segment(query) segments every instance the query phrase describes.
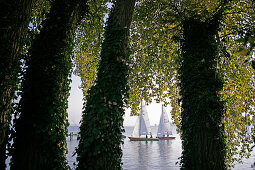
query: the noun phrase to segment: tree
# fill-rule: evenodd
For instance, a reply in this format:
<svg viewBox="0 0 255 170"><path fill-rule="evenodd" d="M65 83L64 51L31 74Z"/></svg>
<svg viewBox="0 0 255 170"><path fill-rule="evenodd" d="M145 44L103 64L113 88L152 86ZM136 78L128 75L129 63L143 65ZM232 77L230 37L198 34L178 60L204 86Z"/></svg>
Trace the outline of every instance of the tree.
<svg viewBox="0 0 255 170"><path fill-rule="evenodd" d="M15 126L16 132L14 142L14 150L12 156L11 169L67 169L67 164L65 156L66 152L66 138L68 122L67 119L67 99L69 94L69 90L71 62L71 56L74 32L77 25L86 11L86 1L80 0L54 0L52 4L50 11L45 20L42 24L42 28L32 44L27 61L27 67L22 86L22 91L20 103L20 116Z"/></svg>
<svg viewBox="0 0 255 170"><path fill-rule="evenodd" d="M250 1L240 2L234 1L223 7L227 1L202 1L161 1L157 2L151 1L142 1L138 7L135 17L134 33L131 39L133 43L134 53L134 60L135 66L131 73L131 83L130 87L134 101L143 97L149 101L151 97L162 98L159 96L170 97L173 108L172 115L177 125L184 120L180 113L186 112L179 107L184 105L183 100L183 95L180 95L179 85L183 83L177 76L184 74L181 70L176 74L176 72L183 63L185 59L183 57L183 46L178 45L185 42L184 35L184 25L185 21L191 18L195 18L194 22L201 20L200 26L204 22L208 24L217 10L222 8L222 14L219 26L215 34L217 44L218 54L221 58L215 56L216 65L214 62L215 75L223 81L224 79L223 92L219 88L215 91L219 96L214 98L220 103L225 105L221 115L223 122L219 122L219 116L215 123L221 126L219 134L226 144L226 151L219 150L219 152L225 152L226 156L226 161L228 169L236 158L232 155L237 154L241 158L249 155L249 140L243 136L247 136L244 127L252 123L252 119L244 118L244 110L240 112L241 107L246 108L247 115L253 115L254 97L251 95L254 90L254 79L250 70L248 63L251 59L249 54L245 57L235 59L234 55L243 51L239 44L233 43L239 39L239 33L248 31L241 36L245 39L249 39L248 48L252 47L253 41L253 33L250 31L254 21L251 13L254 4ZM232 79L237 75L239 76L235 78L235 86L239 83L244 88L233 88L233 84L231 85L236 94L226 103L226 96L230 95L229 91L224 89L228 82L227 79ZM239 69L235 69L230 64L226 64L226 61L237 64ZM196 68L193 64L193 60L185 65ZM231 56L226 56L226 49L231 52ZM190 143L188 139L183 139L184 144ZM242 145L242 149L237 152L238 145ZM185 132L191 129L184 126ZM221 95L226 91L224 99ZM221 41L224 41L225 51ZM244 100L239 100L241 94ZM178 43L176 49L175 45L174 41ZM223 126L227 127L223 133ZM169 75L167 80L164 75ZM237 22L239 29L236 29ZM191 29L189 34L193 34ZM157 66L159 62L162 66ZM223 70L219 67L223 65ZM157 77L152 75L162 75ZM234 110L229 108L239 108ZM194 41L190 41L191 45ZM168 56L169 60L165 60ZM181 133L185 133L182 129ZM154 91L153 89L159 89Z"/></svg>
<svg viewBox="0 0 255 170"><path fill-rule="evenodd" d="M79 145L76 151L77 153L78 169L121 169L121 159L122 153L121 149L123 126L124 104L127 97L127 89L128 91L127 83L128 67L127 62L129 58L128 41L129 29L135 4L135 0L117 0L113 7L107 22L104 41L102 45L101 58L95 84L89 91L86 100L85 110L83 111Z"/></svg>
<svg viewBox="0 0 255 170"><path fill-rule="evenodd" d="M31 15L33 4L38 0L19 0L15 1L3 0L0 3L0 16L1 20L0 27L0 61L1 59L0 68L0 169L5 169L6 150L6 146L8 139L9 127L11 116L12 111L13 113L12 100L14 99L18 76L20 61L20 57L19 55L21 51L26 33L28 27L29 19Z"/></svg>
<svg viewBox="0 0 255 170"><path fill-rule="evenodd" d="M227 168L229 168L236 159L234 155L238 154L239 157L249 156L250 148L249 149L250 138L246 138L247 135L245 126L252 124L253 120L251 118L254 113L254 86L254 77L251 68L254 39L254 4L251 0L239 1L212 1L200 0L196 1L184 0L174 0L170 1L164 0L157 1L151 0L142 0L137 3L135 10L131 26L131 36L130 40L131 52L131 56L129 62L129 76L128 83L130 88L129 91L128 107L132 108L132 114L136 114L141 99L145 99L149 103L153 98L157 101L163 101L167 104L169 98L172 108L172 116L176 124L180 129L180 123L184 120L181 115L183 103L183 99L184 87L180 88L181 82L181 76L185 77L180 69L183 63L188 57L183 56L185 50L183 45L188 46L184 39L184 35L188 35L184 28L188 20L193 28L192 22L198 23L202 31L207 27L211 32L203 36L204 40L214 42L210 45L217 50L212 56L208 55L204 51L205 62L212 64L210 69L205 75L215 72L215 80L218 87L214 87L214 92L210 92L213 98L218 105L222 113L217 114L219 116L215 121L215 125L219 131L220 140L226 143L224 152L221 147L218 152L223 154ZM186 63L185 67L195 67L192 62ZM218 22L212 23L211 20L217 20L218 17ZM241 150L237 151L239 145L241 146ZM220 16L215 16L218 11ZM84 73L85 77L87 73L81 70ZM190 32L195 31L190 28ZM199 48L204 48L202 44ZM223 147L222 143L217 143ZM198 45L194 48L199 49ZM201 58L200 54L196 55ZM185 131L190 128L186 127ZM214 112L211 108L211 113ZM215 36L216 39L211 38Z"/></svg>
<svg viewBox="0 0 255 170"><path fill-rule="evenodd" d="M210 20L202 21L199 19L190 18L183 22L183 38L181 55L180 78L180 90L182 106L181 120L182 140L183 149L182 156L182 169L226 169L225 161L224 128L222 123L223 113L223 104L220 100L218 93L221 89L223 84L218 75L216 69L218 54L218 45L215 38L217 33L217 29L219 25L219 19L215 17Z"/></svg>

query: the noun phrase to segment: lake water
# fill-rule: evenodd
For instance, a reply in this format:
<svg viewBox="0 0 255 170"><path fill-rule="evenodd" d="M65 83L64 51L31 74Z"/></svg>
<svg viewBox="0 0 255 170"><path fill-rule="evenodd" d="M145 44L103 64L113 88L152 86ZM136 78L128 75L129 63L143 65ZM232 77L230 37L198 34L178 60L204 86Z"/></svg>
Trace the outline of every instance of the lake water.
<svg viewBox="0 0 255 170"><path fill-rule="evenodd" d="M126 170L179 170L180 168L178 162L182 152L180 136L176 134L175 127L173 127L173 133L176 139L172 140L150 141L131 141L127 138L124 139L124 144L122 145L123 155L122 159L123 163L123 169ZM75 135L71 141L69 137L67 139L68 152L67 156L68 162L71 168L72 169L76 169L74 165L76 161L76 157L72 156L74 151L78 144ZM243 164L236 164L234 170L245 170L243 169L251 170L255 170L254 162L255 160L255 151L253 150L249 159L244 160ZM130 136L133 130L133 127L125 127L124 136ZM76 126L69 126L69 132L78 133L78 127ZM153 126L151 129L155 137L157 131L157 127Z"/></svg>
<svg viewBox="0 0 255 170"><path fill-rule="evenodd" d="M180 136L176 134L175 127L171 127L173 128L173 133L177 138L173 140L149 141L131 141L127 138L124 139L124 144L122 145L123 155L122 162L123 160L123 170L179 170L180 168L178 162L182 152ZM66 141L67 141L68 152L67 157L69 166L75 170L76 156L77 155L73 156L75 149L78 145L78 141L76 136L74 136L71 141L69 136ZM255 170L255 150L253 150L249 159L243 160L243 163L237 163L234 170ZM130 136L133 130L133 127L125 127L124 136ZM69 126L69 132L77 133L79 131L78 126ZM155 135L157 131L157 127L153 126L151 129L153 134ZM6 161L8 165L9 161L9 157ZM11 169L7 164L7 170Z"/></svg>

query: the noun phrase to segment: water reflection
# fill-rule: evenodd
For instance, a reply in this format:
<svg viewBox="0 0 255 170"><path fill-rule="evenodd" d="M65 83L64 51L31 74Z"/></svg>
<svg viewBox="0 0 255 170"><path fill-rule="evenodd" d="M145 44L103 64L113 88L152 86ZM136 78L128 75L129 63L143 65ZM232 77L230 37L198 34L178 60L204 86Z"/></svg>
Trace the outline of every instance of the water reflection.
<svg viewBox="0 0 255 170"><path fill-rule="evenodd" d="M149 157L150 153L149 155L149 148L150 148L148 143L150 143L153 141L148 142L148 141L141 142L143 141L138 141L140 142L136 143L133 144L134 150L138 150L137 159L138 160L137 164L139 167L140 170L142 166L143 168L144 166L144 170L147 170L147 168L149 165L150 160Z"/></svg>
<svg viewBox="0 0 255 170"><path fill-rule="evenodd" d="M162 170L175 170L180 169L179 167L175 165L176 161L176 157L178 157L181 153L178 148L173 148L173 142L175 142L171 140L153 141L130 141L126 139L125 138L123 147L122 147L124 155L123 156L123 164L124 162L123 169L126 170L138 169L145 170L149 170L153 169Z"/></svg>
<svg viewBox="0 0 255 170"><path fill-rule="evenodd" d="M179 170L180 168L179 164L175 165L181 155L182 150L181 145L181 140L178 134L174 133L177 139L173 140L147 141L131 141L127 138L124 139L124 144L122 145L123 155L122 159L123 163L123 170ZM255 164L254 166L255 156L255 148L254 148L249 159L244 159L244 162L236 164L234 170L245 170L243 169L251 170L255 170ZM78 140L75 139L70 141L70 138L67 138L67 144L69 153L67 154L68 162L72 169L74 169L73 162L74 164L76 160L76 156L72 158L72 153L73 153L78 144ZM124 134L127 137L131 135L133 127L125 127L126 131ZM152 127L152 131L154 130L153 134L155 134L157 130L155 127Z"/></svg>
<svg viewBox="0 0 255 170"><path fill-rule="evenodd" d="M162 140L158 142L159 151L159 155L160 159L159 161L160 165L169 166L169 160L171 156L173 153L171 147L172 141L168 140Z"/></svg>

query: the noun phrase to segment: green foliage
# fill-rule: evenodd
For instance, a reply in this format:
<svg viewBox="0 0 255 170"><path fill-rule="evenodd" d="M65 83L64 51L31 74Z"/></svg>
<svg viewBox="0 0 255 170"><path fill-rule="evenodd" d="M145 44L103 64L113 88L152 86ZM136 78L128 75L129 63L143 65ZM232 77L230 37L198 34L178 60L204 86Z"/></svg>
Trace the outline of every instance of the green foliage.
<svg viewBox="0 0 255 170"><path fill-rule="evenodd" d="M158 102L162 101L166 104L171 104L172 108L171 115L176 124L180 129L181 113L184 109L181 107L180 82L179 77L181 73L176 70L179 70L182 62L182 50L180 45L183 41L183 23L189 19L194 19L206 23L218 16L220 24L216 34L218 44L220 57L215 58L215 74L223 79L224 83L221 90L217 92L221 97L221 101L224 102L224 113L221 117L225 127L224 131L226 146L226 161L228 168L232 167L237 159L239 161L244 157L249 156L250 149L249 145L250 141L250 137L246 139L245 126L254 123L251 118L254 114L254 95L254 70L251 69L254 64L252 56L254 51L254 3L250 0L239 1L235 0L230 1L224 0L211 1L205 0L198 0L194 1L186 0L174 0L170 1L164 0L157 1L153 0L142 0L137 3L131 27L131 36L130 40L131 52L131 56L128 61L129 67L128 82L130 89L128 103L127 107L131 107L133 115L137 114L139 107L139 103L143 98L148 104L154 99ZM80 51L80 58L76 58L77 69L82 78L82 87L84 90L84 95L87 95L87 91L91 85L95 85L96 74L98 65L100 49L100 45L102 34L103 22L97 22L95 27L90 26L87 30L91 36L84 36L86 39L84 51ZM250 116L250 118L245 118L245 114ZM240 150L236 149L241 146ZM103 12L99 14L102 16Z"/></svg>
<svg viewBox="0 0 255 170"><path fill-rule="evenodd" d="M181 127L180 123L181 121L181 114L180 116L181 110L181 102L180 97L181 99L180 92L179 82L175 84L173 86L174 90L175 88L175 92L174 94L171 98L171 108L172 106L171 113L172 119L174 123L177 127L177 132L181 134L181 129L180 131Z"/></svg>
<svg viewBox="0 0 255 170"><path fill-rule="evenodd" d="M166 104L169 104L169 98L171 105L175 108L173 111L180 111L180 106L178 106L178 90L176 90L179 81L177 77L177 72L179 65L179 41L181 38L181 34L182 30L181 25L185 18L196 17L201 20L205 20L221 9L218 5L219 1L181 1L177 0L173 1L166 1L142 0L136 6L135 14L131 28L131 35L132 57L130 61L130 66L131 70L129 74L129 83L130 89L129 94L129 106L132 110L131 114L137 114L140 101L143 99L149 103L154 99L158 102L162 101ZM174 118L175 122L179 122L175 118L179 114L176 112Z"/></svg>
<svg viewBox="0 0 255 170"><path fill-rule="evenodd" d="M175 52L177 47L176 43L170 40L172 32L176 30L176 25L170 24L165 21L161 21L166 23L159 27L155 24L157 20L165 17L170 14L165 12L162 16L157 10L159 9L155 2L151 2L149 5L141 4L136 6L136 11L131 28L131 39L130 43L132 56L129 62L130 71L129 74L129 86L130 86L128 107L132 107L132 114L136 114L139 109L139 104L142 98L149 102L151 102L152 97L156 97L156 101L165 101L167 104L167 98L174 94L174 89L169 85L176 81L175 79L176 71L174 71L176 56L177 56ZM88 19L80 28L81 31L77 33L76 43L78 45L75 52L75 63L77 68L76 73L81 76L82 82L81 88L82 87L84 96L87 96L87 91L94 83L98 66L99 56L101 47L100 45L102 40L103 26L102 17L106 8L104 5L101 10L94 10L95 6L91 6L92 11L99 11L91 17L89 14ZM162 6L165 7L170 4L165 2ZM155 11L154 15L151 15L151 10ZM144 21L145 15L147 19ZM155 86L155 81L158 86ZM85 33L81 32L85 30ZM156 7L152 9L151 7Z"/></svg>
<svg viewBox="0 0 255 170"><path fill-rule="evenodd" d="M134 0L127 1L125 0L119 0L112 9L106 27L104 40L102 45L101 58L95 83L88 92L86 99L85 109L82 116L81 133L79 145L76 151L77 153L78 169L121 169L121 159L122 155L121 144L123 143L122 138L122 133L124 130L123 125L124 103L127 98L128 85L127 84L128 66L126 62L129 56L128 51L128 41L129 27L135 2ZM126 17L126 20L121 19Z"/></svg>
<svg viewBox="0 0 255 170"><path fill-rule="evenodd" d="M181 25L184 20L188 18L196 18L204 21L211 17L220 10L221 10L220 1L204 1L206 0L192 1L186 0L182 1L178 0L170 1L160 0L162 1L146 0L141 0L136 6L136 10L131 29L131 40L132 52L133 54L130 63L131 70L129 76L130 93L129 105L132 109L132 114L137 114L139 104L142 98L143 99L150 103L154 99L158 102L162 101L166 104L170 104L167 99L171 99L171 105L175 107L174 111L180 111L180 107L178 105L178 90L176 90L179 81L177 77L177 72L179 60L178 56L180 48L179 45L182 30ZM178 114L176 112L174 120L177 122L179 121L175 119Z"/></svg>
<svg viewBox="0 0 255 170"><path fill-rule="evenodd" d="M164 42L170 41L181 40L181 35L182 30L177 26L186 18L196 18L202 21L207 20L220 10L225 10L222 17L223 19L219 34L225 47L227 43L227 50L229 53L229 48L237 48L240 58L239 64L244 62L243 66L239 66L238 70L242 69L242 71L238 72L239 75L234 84L240 83L245 85L241 94L254 94L254 88L251 88L254 83L254 79L249 65L251 60L254 34L252 30L254 23L254 12L253 14L254 4L250 1L232 1L235 3L228 3L227 6L219 5L220 1L172 1L172 3L168 2L168 6L164 7L165 2L163 1L158 2L150 1L143 1L140 5L141 9L138 8L135 16L138 16L134 21L134 26L137 21L136 20L137 18L141 21L139 23L141 29L138 29L139 34L134 42L140 42L144 42L145 46L149 44L154 49L154 53L141 59L141 62L138 67L141 66L137 72L141 73L151 69L151 65L146 62L148 60L154 62L158 62L149 58L158 54L155 51L158 47L157 45L153 46L155 41L147 43L146 37L155 34L155 28L145 33L145 37L141 38L141 30L145 30L144 33L152 25L156 27L160 27L165 23L171 23L172 32L168 27L164 27L170 36L168 34L168 39L163 40L164 36L160 35L160 39ZM239 133L237 128L233 128L233 131L225 131L227 146L227 162L228 166L232 166L237 157L239 161L243 156L248 156L250 150L248 146L249 140L244 140L245 133ZM172 118L179 128L180 115L181 111L180 106L180 96L178 93L179 80L174 77L174 81L166 87L173 90L171 95L169 95L172 108ZM146 73L139 77L138 81L144 77L145 81L141 83L140 91L135 96L139 100L147 95L152 93L147 84L153 84L153 88L157 87L156 81L151 82ZM229 62L224 62L224 68L216 71L224 77L224 80L231 79L230 73L234 73L233 67L227 70L225 67L230 67ZM249 102L241 102L243 107L250 108L254 106L253 102L254 100L252 95L249 95ZM247 124L240 114L234 114L237 120L243 120L238 123L235 121L237 125L232 127L237 127L241 122L243 127ZM234 62L234 57L230 56L229 57L225 56L226 52L221 52L223 60ZM238 146L234 144L235 139L237 141L246 148L236 151ZM233 123L229 123L230 119L224 116L225 127L227 127ZM177 70L179 60L177 56L172 64ZM225 101L225 109L231 108L232 104ZM142 55L146 55L146 54L141 46L142 50L138 47L136 51L141 51ZM148 89L145 95L141 95L144 88L143 85ZM133 89L131 84L130 87L132 92L137 87L134 80L135 87ZM217 69L219 69L221 60L219 58ZM234 41L239 41L239 45L233 44ZM154 13L157 17L154 21L153 18ZM238 102L238 98L235 98L235 103ZM134 29L140 28L139 26L135 26ZM139 57L134 60L139 62ZM178 51L172 54L178 55ZM226 80L224 87L228 82ZM235 106L239 108L240 104ZM134 105L131 101L130 105ZM152 22L145 22L148 20ZM239 159L237 155L241 156ZM164 16L163 14L169 14ZM250 57L244 57L248 55ZM144 60L146 64L143 64ZM233 78L236 75L232 75ZM240 78L241 75L244 78ZM138 96L144 96L139 98ZM247 80L249 83L246 84ZM250 110L249 112L254 112Z"/></svg>
<svg viewBox="0 0 255 170"><path fill-rule="evenodd" d="M220 64L222 71L224 71L225 82L222 91L220 92L222 101L226 102L225 103L224 124L225 122L225 139L228 147L227 150L227 159L230 163L230 165L233 165L234 161L241 161L241 159L245 157L247 158L250 154L251 149L249 144L253 143L252 134L247 134L247 127L252 125L254 122L253 116L254 116L254 86L254 72L249 64L244 62L250 56L240 56L236 55L235 49L231 49L231 58L222 57ZM233 156L235 155L239 155L239 157Z"/></svg>
<svg viewBox="0 0 255 170"><path fill-rule="evenodd" d="M86 100L87 92L94 83L96 76L96 74L100 57L101 45L103 40L104 26L104 17L108 11L107 4L110 2L107 0L101 0L96 2L96 4L94 0L90 0L87 2L88 6L88 12L77 29L75 38L74 61L76 67L75 72L80 77L82 82L81 84L81 88L83 92L84 100Z"/></svg>
<svg viewBox="0 0 255 170"><path fill-rule="evenodd" d="M38 33L42 26L42 21L45 20L47 14L50 12L51 4L53 0L38 0L34 5L34 6L32 10L32 14L30 20L29 29L35 36ZM32 39L33 38L30 38L30 42Z"/></svg>
<svg viewBox="0 0 255 170"><path fill-rule="evenodd" d="M131 114L134 115L138 113L140 103L142 99L149 103L154 99L158 102L164 101L167 105L170 101L167 100L176 94L174 84L178 81L176 78L177 73L176 68L177 68L178 44L173 40L179 33L179 24L176 18L170 18L169 15L174 15L173 10L169 8L172 2L166 1L162 1L158 2L154 1L142 1L136 5L135 15L134 16L131 27L131 39L130 44L132 48L132 54L129 63L130 67L129 78L129 84L130 88L129 93L129 107L131 107Z"/></svg>
<svg viewBox="0 0 255 170"><path fill-rule="evenodd" d="M254 13L252 9L254 9L254 4L250 1L237 1L230 9L225 12L225 15L219 36L221 43L221 51L222 55L218 67L220 73L224 79L224 86L220 93L221 99L225 104L224 122L225 126L225 139L227 146L227 159L229 167L233 167L235 162L236 161L241 162L242 158L246 158L250 156L250 152L251 150L250 145L253 141L251 136L254 136L254 132L250 133L247 132L247 127L254 124L254 104L254 71L252 68L253 52L254 42L252 39L254 36L254 31L252 31L254 27Z"/></svg>

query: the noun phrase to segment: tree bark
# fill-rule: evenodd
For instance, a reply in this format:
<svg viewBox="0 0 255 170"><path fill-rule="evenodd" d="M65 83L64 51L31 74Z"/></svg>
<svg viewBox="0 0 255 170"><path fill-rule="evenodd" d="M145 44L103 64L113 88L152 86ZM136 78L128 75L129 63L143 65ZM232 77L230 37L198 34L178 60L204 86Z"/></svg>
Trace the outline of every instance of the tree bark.
<svg viewBox="0 0 255 170"><path fill-rule="evenodd" d="M68 122L67 119L67 99L69 95L70 70L72 66L70 54L71 56L74 31L83 14L86 9L86 1L80 0L54 0L52 4L50 12L43 23L40 32L36 37L32 45L29 58L27 62L28 67L24 76L20 106L21 115L16 124L16 136L14 140L14 151L12 156L11 169L41 170L50 169L67 169L67 162L65 157L66 151L66 138Z"/></svg>
<svg viewBox="0 0 255 170"><path fill-rule="evenodd" d="M131 23L135 2L135 0L117 0L111 12L107 23L104 41L102 45L101 58L97 75L97 79L95 85L90 90L86 99L85 111L83 111L82 122L80 129L81 133L79 145L77 152L78 169L101 169L108 170L121 169L121 162L122 152L120 144L122 143L123 122L124 108L124 100L127 99L127 93L128 87L127 82L128 70L127 61L129 56L128 51L128 44L129 28Z"/></svg>
<svg viewBox="0 0 255 170"><path fill-rule="evenodd" d="M22 48L32 10L32 7L36 0L1 0L0 3L0 59L0 122L0 170L5 169L6 149L6 145L8 141L9 126L12 112L13 112L12 101L14 97L14 93L17 87L16 87L18 76L20 59L19 54Z"/></svg>
<svg viewBox="0 0 255 170"><path fill-rule="evenodd" d="M182 45L182 60L180 68L180 72L181 88L180 92L182 97L182 113L181 117L182 141L183 148L182 157L182 169L195 170L221 170L226 169L225 160L225 148L223 132L223 125L222 120L224 111L223 108L223 104L220 100L218 93L221 89L223 84L216 71L216 68L218 56L218 46L215 38L217 33L218 25L217 19L210 21L206 21L204 22L198 19L190 18L183 22L184 35Z"/></svg>

